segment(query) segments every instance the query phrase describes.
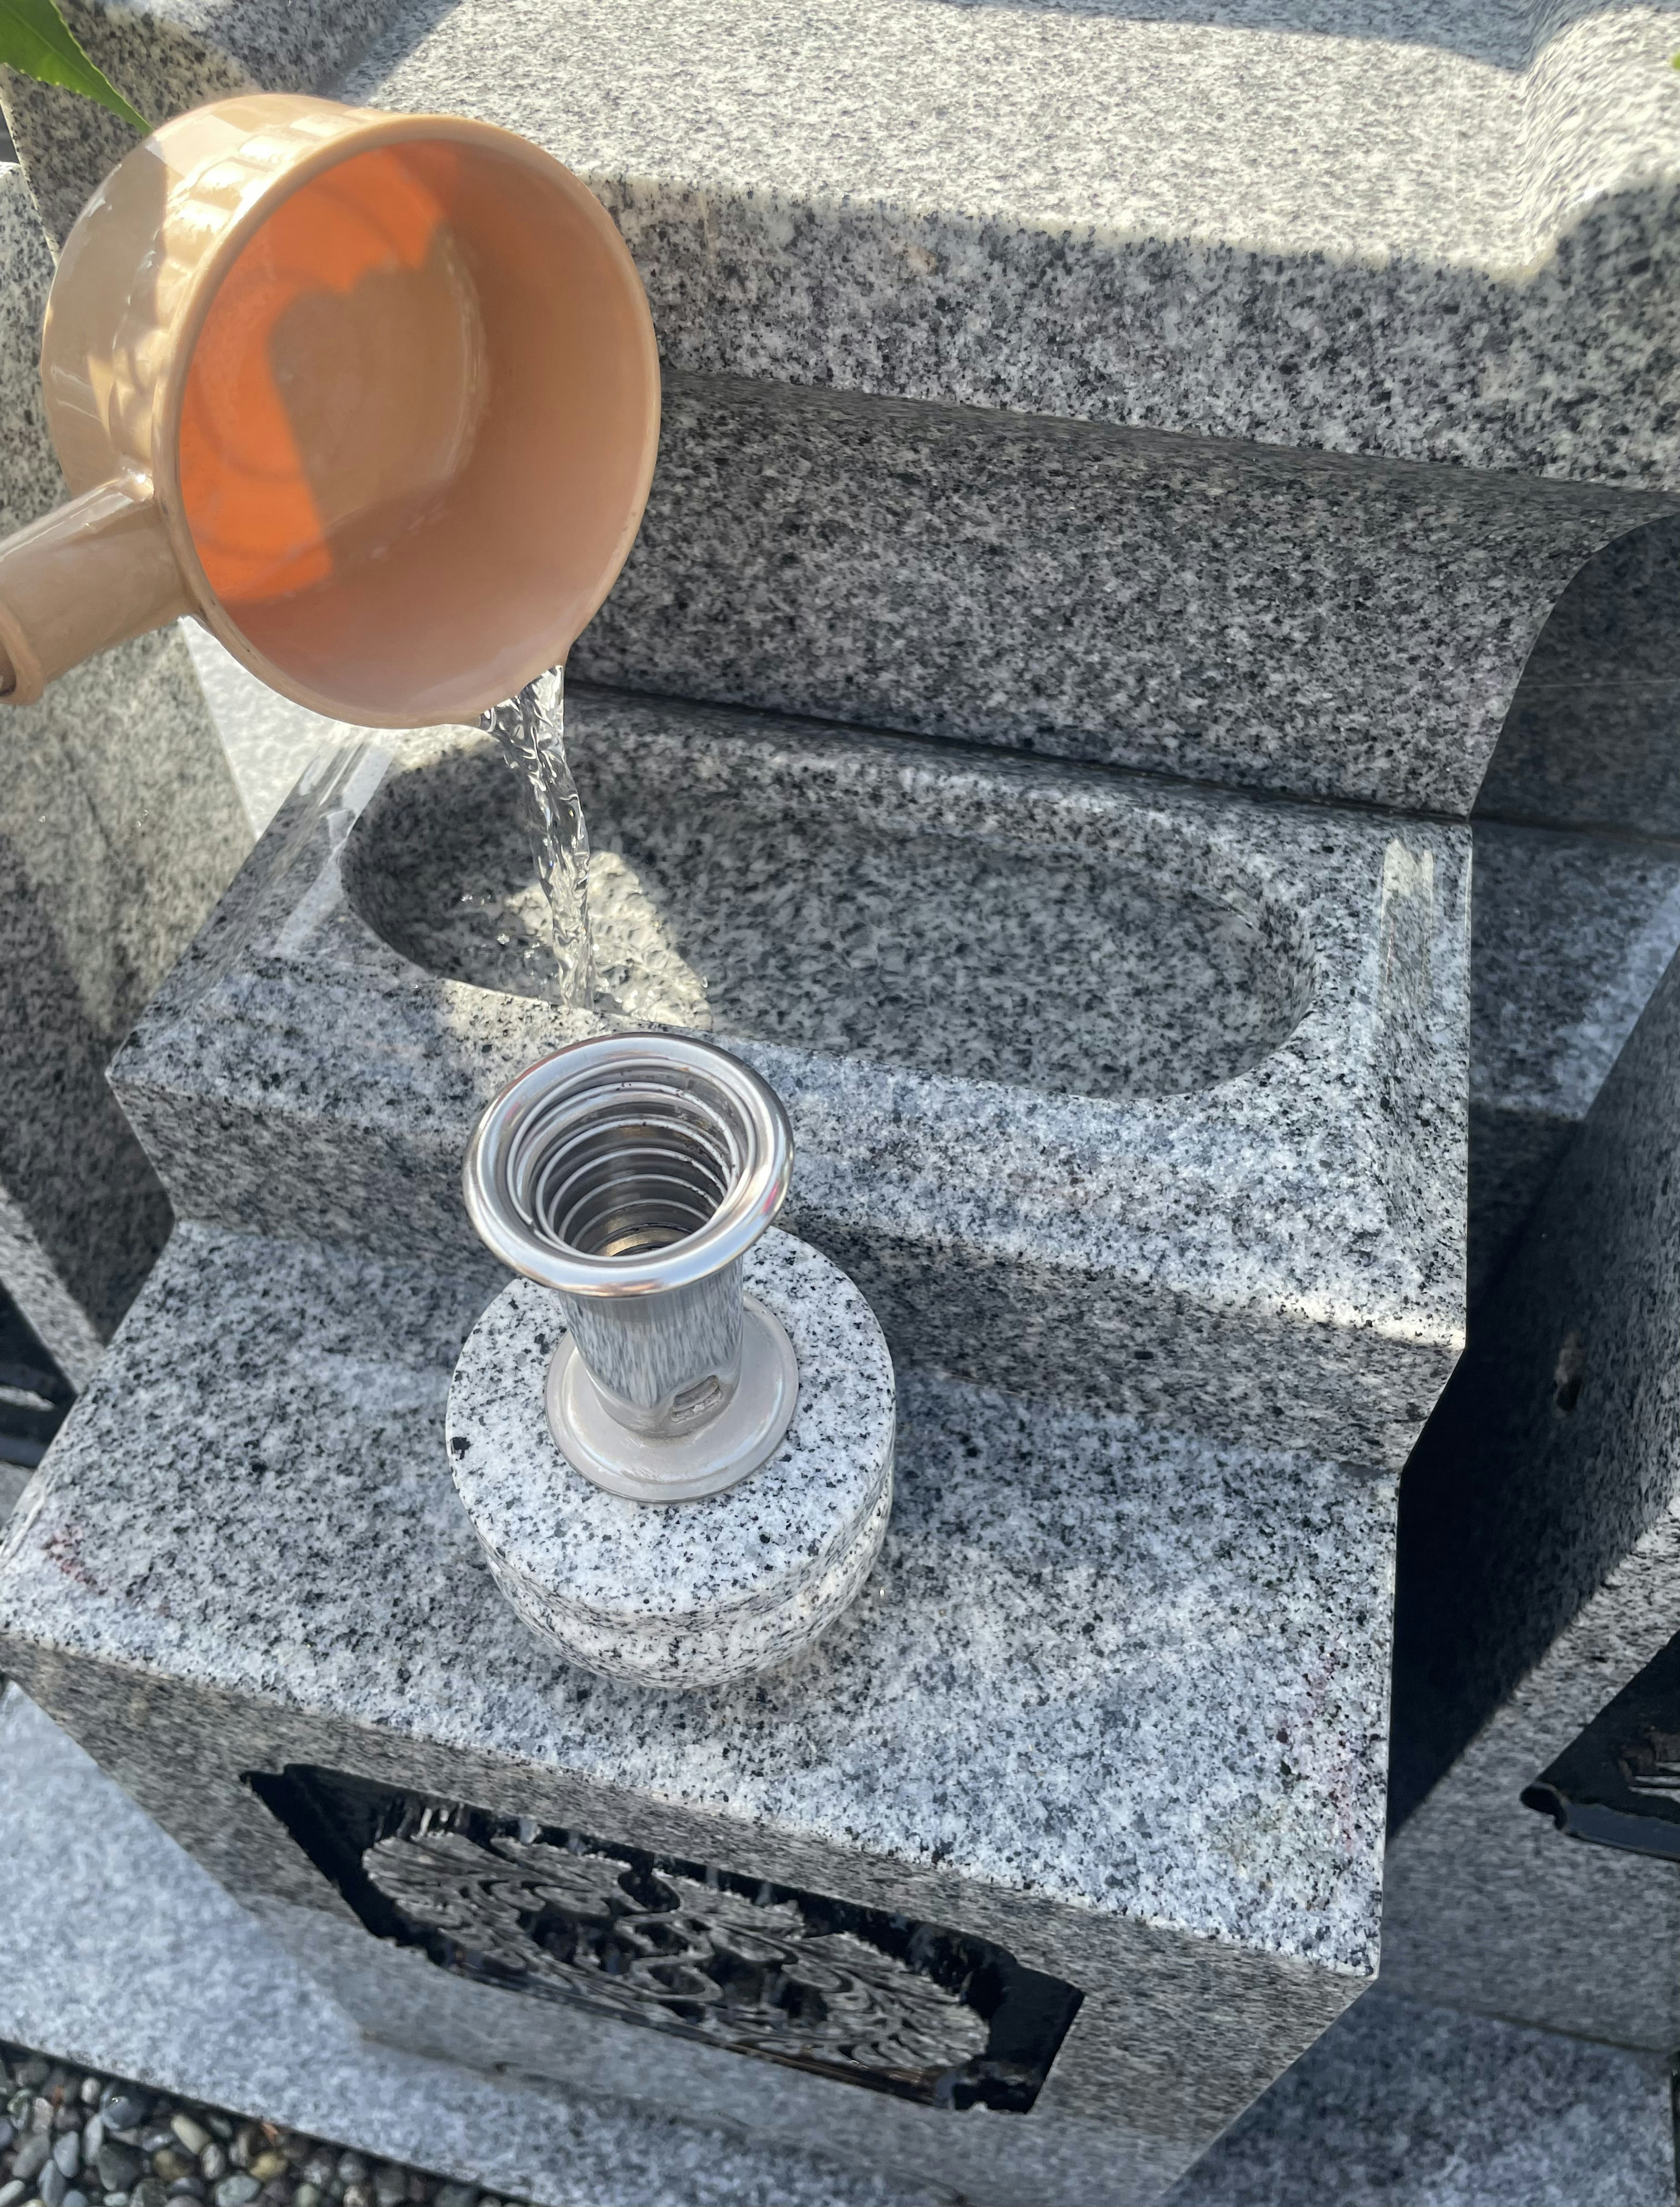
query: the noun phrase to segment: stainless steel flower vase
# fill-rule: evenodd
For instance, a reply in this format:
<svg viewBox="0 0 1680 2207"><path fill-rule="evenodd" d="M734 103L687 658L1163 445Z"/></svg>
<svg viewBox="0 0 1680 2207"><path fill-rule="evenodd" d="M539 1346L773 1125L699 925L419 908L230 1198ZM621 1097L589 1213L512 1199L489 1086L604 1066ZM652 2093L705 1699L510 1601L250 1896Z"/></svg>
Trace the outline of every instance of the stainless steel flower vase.
<svg viewBox="0 0 1680 2207"><path fill-rule="evenodd" d="M784 1327L742 1289L741 1259L776 1217L792 1175L792 1134L779 1098L754 1071L716 1046L666 1033L631 1032L571 1044L520 1074L487 1109L469 1145L463 1181L474 1229L501 1262L555 1292L568 1329L549 1367L546 1401L550 1431L567 1461L599 1486L639 1501L674 1502L718 1492L762 1466L786 1435L798 1399L798 1367Z"/></svg>

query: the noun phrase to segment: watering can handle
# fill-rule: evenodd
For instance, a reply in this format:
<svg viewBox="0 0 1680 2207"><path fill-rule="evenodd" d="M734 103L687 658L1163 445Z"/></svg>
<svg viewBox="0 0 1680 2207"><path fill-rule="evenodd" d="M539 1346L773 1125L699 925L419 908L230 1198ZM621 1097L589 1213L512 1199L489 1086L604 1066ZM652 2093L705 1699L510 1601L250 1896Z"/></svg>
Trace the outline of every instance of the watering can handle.
<svg viewBox="0 0 1680 2207"><path fill-rule="evenodd" d="M0 704L24 705L38 701L45 684L89 656L194 611L194 601L184 587L162 516L151 496L116 481L87 492L0 543Z"/></svg>

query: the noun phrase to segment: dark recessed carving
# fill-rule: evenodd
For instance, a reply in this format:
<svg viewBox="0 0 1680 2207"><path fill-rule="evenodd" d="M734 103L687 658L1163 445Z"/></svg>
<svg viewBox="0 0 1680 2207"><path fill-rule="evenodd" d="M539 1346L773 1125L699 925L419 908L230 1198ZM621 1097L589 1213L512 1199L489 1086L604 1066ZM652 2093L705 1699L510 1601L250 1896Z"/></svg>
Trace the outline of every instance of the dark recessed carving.
<svg viewBox="0 0 1680 2207"><path fill-rule="evenodd" d="M934 2106L1030 2109L1081 1999L1074 1987L1021 1966L1001 1947L934 1926L474 1808L386 1787L319 1767L291 1766L281 1773L249 1773L247 1780L375 1935L422 1949L436 1965L479 1983L758 2056Z"/></svg>

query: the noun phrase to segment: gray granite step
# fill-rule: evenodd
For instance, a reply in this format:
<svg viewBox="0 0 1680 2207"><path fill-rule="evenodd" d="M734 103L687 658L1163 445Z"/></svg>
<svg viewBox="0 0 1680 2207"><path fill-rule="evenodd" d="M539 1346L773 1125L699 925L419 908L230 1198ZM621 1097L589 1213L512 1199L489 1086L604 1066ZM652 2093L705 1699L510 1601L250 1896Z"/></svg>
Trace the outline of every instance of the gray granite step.
<svg viewBox="0 0 1680 2207"><path fill-rule="evenodd" d="M688 370L1339 451L1599 480L1672 481L1673 428L1642 400L1645 363L1669 325L1665 198L1680 167L1662 21L1444 1L1409 13L1348 0L1314 15L1239 1L1185 21L1162 9L928 9L911 0L751 0L721 39L703 0L465 0L456 7L206 5L200 0L98 12L73 2L73 18L154 115L241 81L329 86L391 105L483 112L561 152L610 202L642 255L671 364ZM57 158L59 204L73 212L121 142L90 110L78 140L58 101L7 93L25 159Z"/></svg>
<svg viewBox="0 0 1680 2207"><path fill-rule="evenodd" d="M577 651L577 673L620 686L1099 760L1313 797L1468 811L1545 617L1583 561L1671 507L1676 474L1665 417L1636 394L1666 340L1671 230L1661 216L1679 145L1659 29L1593 15L1553 25L1510 9L1443 9L1438 21L1295 19L1238 6L1212 21L1138 21L1104 9L929 7L920 0L752 0L720 40L704 0L468 0L446 12L168 0L159 6L71 10L91 45L159 117L240 81L339 86L358 99L482 114L520 129L577 167L619 220L647 282L667 368L665 439L646 527L620 588ZM10 84L7 111L51 224L61 230L122 144L121 125L66 95Z"/></svg>
<svg viewBox="0 0 1680 2207"><path fill-rule="evenodd" d="M1380 1986L1354 2006L1174 2189L1169 2207L1671 2207L1676 2191L1674 2128L1668 2063L1663 2057L1529 2030L1389 1992Z"/></svg>
<svg viewBox="0 0 1680 2207"><path fill-rule="evenodd" d="M879 2180L813 2156L414 2057L362 2037L277 1943L34 1708L15 1693L0 1707L0 1851L9 1905L0 1914L0 2032L111 2071L556 2207L910 2207L938 2194ZM1177 2207L1671 2207L1676 2185L1667 2079L1662 2062L1434 2007L1377 1991L1363 1998L1174 2189Z"/></svg>

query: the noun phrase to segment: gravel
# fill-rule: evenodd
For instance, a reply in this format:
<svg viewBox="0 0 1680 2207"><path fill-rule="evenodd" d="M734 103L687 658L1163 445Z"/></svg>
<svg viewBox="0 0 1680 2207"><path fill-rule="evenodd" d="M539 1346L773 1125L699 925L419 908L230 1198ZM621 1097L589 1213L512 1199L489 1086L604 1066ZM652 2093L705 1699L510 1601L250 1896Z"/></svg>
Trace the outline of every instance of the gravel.
<svg viewBox="0 0 1680 2207"><path fill-rule="evenodd" d="M0 2041L0 2207L505 2207L501 2198L414 2168L371 2160L356 2150L97 2074Z"/></svg>

